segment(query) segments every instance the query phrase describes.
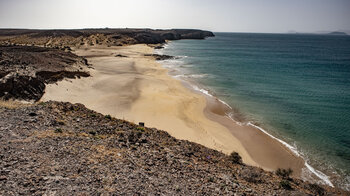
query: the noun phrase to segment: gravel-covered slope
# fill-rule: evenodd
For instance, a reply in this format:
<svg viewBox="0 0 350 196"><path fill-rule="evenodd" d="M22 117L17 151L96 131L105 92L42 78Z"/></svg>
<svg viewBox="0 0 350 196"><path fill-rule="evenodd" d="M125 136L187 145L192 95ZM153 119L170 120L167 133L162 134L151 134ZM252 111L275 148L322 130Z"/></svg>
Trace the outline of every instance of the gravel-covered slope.
<svg viewBox="0 0 350 196"><path fill-rule="evenodd" d="M293 179L285 180L273 173L264 171L258 168L232 163L232 158L219 152L191 142L175 139L165 132L152 128L145 128L126 121L112 118L92 111L79 104L55 102L39 103L32 105L5 104L1 102L0 110L0 195L137 195L303 195L307 194L316 195L325 193L330 194L347 194L328 187L321 187ZM291 185L291 189L286 188L281 181L287 181Z"/></svg>

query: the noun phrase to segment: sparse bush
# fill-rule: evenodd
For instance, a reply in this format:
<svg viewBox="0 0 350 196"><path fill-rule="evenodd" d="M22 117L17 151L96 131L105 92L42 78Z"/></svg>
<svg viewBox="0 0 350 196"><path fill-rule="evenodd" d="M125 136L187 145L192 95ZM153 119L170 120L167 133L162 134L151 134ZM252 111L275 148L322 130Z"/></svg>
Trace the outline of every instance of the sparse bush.
<svg viewBox="0 0 350 196"><path fill-rule="evenodd" d="M105 115L105 118L111 120L111 115L107 114L109 115Z"/></svg>
<svg viewBox="0 0 350 196"><path fill-rule="evenodd" d="M58 133L62 133L63 132L61 128L58 128L53 132Z"/></svg>
<svg viewBox="0 0 350 196"><path fill-rule="evenodd" d="M91 113L90 116L91 117L96 117L96 114L95 113Z"/></svg>
<svg viewBox="0 0 350 196"><path fill-rule="evenodd" d="M285 189L288 190L292 190L292 188L290 182L287 180L283 180L281 181L280 182L280 186Z"/></svg>
<svg viewBox="0 0 350 196"><path fill-rule="evenodd" d="M236 152L232 152L229 157L229 160L233 163L238 164L242 164L242 159L240 155Z"/></svg>
<svg viewBox="0 0 350 196"><path fill-rule="evenodd" d="M293 170L291 168L285 169L278 168L275 173L276 173L276 175L280 176L286 179L290 178L289 177L293 172Z"/></svg>
<svg viewBox="0 0 350 196"><path fill-rule="evenodd" d="M45 102L42 102L38 103L38 105L45 106L47 104Z"/></svg>
<svg viewBox="0 0 350 196"><path fill-rule="evenodd" d="M262 182L261 175L261 170L260 172L258 168L245 168L247 169L243 169L241 173L242 178L248 182L254 183L258 183Z"/></svg>
<svg viewBox="0 0 350 196"><path fill-rule="evenodd" d="M309 191L310 190L317 195L325 195L325 189L320 186L317 184L309 184L308 187Z"/></svg>
<svg viewBox="0 0 350 196"><path fill-rule="evenodd" d="M137 130L141 131L145 131L145 128L143 127L137 127Z"/></svg>

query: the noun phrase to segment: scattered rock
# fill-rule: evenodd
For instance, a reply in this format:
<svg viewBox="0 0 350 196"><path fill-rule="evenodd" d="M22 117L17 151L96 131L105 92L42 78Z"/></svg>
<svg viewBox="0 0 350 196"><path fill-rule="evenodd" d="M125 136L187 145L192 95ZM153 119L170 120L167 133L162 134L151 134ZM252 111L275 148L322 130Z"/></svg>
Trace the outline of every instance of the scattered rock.
<svg viewBox="0 0 350 196"><path fill-rule="evenodd" d="M115 57L120 57L124 58L127 57L127 56L119 54L115 55Z"/></svg>
<svg viewBox="0 0 350 196"><path fill-rule="evenodd" d="M146 54L143 56L149 56L153 57L157 60L159 61L160 60L164 60L175 59L176 57L168 55L153 54Z"/></svg>

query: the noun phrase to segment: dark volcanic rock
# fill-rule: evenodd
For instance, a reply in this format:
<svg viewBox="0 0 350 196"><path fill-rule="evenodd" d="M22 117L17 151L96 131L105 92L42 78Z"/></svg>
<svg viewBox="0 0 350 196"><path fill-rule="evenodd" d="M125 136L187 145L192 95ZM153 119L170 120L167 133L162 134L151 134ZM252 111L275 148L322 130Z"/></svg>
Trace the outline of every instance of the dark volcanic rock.
<svg viewBox="0 0 350 196"><path fill-rule="evenodd" d="M288 182L292 189L286 190L279 185L283 179L272 172L267 172L260 169L242 164L233 164L229 157L222 153L191 142L175 139L165 132L152 128L142 127L126 121L112 118L87 109L81 104L75 104L55 102L40 103L32 105L16 105L12 103L11 108L3 107L0 101L0 195L318 195L322 194L329 195L335 194L344 195L349 194L326 186L310 185L298 179L292 179Z"/></svg>
<svg viewBox="0 0 350 196"><path fill-rule="evenodd" d="M42 96L45 89L45 85L43 81L35 77L25 76L13 76L5 79L0 79L0 97L6 100L11 99L37 100L39 100Z"/></svg>
<svg viewBox="0 0 350 196"><path fill-rule="evenodd" d="M175 59L176 57L168 55L153 54L146 54L143 56L150 56L155 58L155 60L162 60Z"/></svg>
<svg viewBox="0 0 350 196"><path fill-rule="evenodd" d="M212 37L215 35L212 32L208 31L195 30L181 29L175 29L174 31L180 35L180 39L203 39L207 37Z"/></svg>
<svg viewBox="0 0 350 196"><path fill-rule="evenodd" d="M127 56L119 54L115 55L115 57L120 57L124 58L127 57Z"/></svg>
<svg viewBox="0 0 350 196"><path fill-rule="evenodd" d="M86 77L90 75L83 69L88 65L86 60L71 53L56 49L28 46L0 46L0 98L9 99L39 100L43 95L45 88L45 84L56 82L65 78Z"/></svg>
<svg viewBox="0 0 350 196"><path fill-rule="evenodd" d="M154 49L163 49L165 47L163 46L155 46Z"/></svg>

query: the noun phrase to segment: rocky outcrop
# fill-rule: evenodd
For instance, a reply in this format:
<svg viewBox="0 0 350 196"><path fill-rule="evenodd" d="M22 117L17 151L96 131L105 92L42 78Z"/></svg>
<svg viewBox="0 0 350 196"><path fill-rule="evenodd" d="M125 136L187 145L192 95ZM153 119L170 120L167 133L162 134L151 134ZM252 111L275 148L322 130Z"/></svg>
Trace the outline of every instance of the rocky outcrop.
<svg viewBox="0 0 350 196"><path fill-rule="evenodd" d="M153 54L146 54L143 56L148 56L152 57L156 60L161 61L159 60L164 60L175 59L176 57L168 55Z"/></svg>
<svg viewBox="0 0 350 196"><path fill-rule="evenodd" d="M9 105L5 108L0 101L0 195L333 195L346 195L346 192L328 187L307 183L297 179L286 179L271 172L267 172L259 168L247 166L224 154L195 143L173 138L168 133L152 128L148 128L100 114L87 109L83 105L57 102L49 102L30 105Z"/></svg>
<svg viewBox="0 0 350 196"><path fill-rule="evenodd" d="M0 46L0 98L5 99L39 100L43 95L45 88L45 84L56 82L65 78L86 77L90 74L85 70L87 66L87 62L86 60L71 53L56 49L45 48L29 46Z"/></svg>
<svg viewBox="0 0 350 196"><path fill-rule="evenodd" d="M178 34L180 35L180 39L203 39L207 37L214 37L214 34L212 32L208 31L195 30L181 29L175 29L174 31Z"/></svg>

